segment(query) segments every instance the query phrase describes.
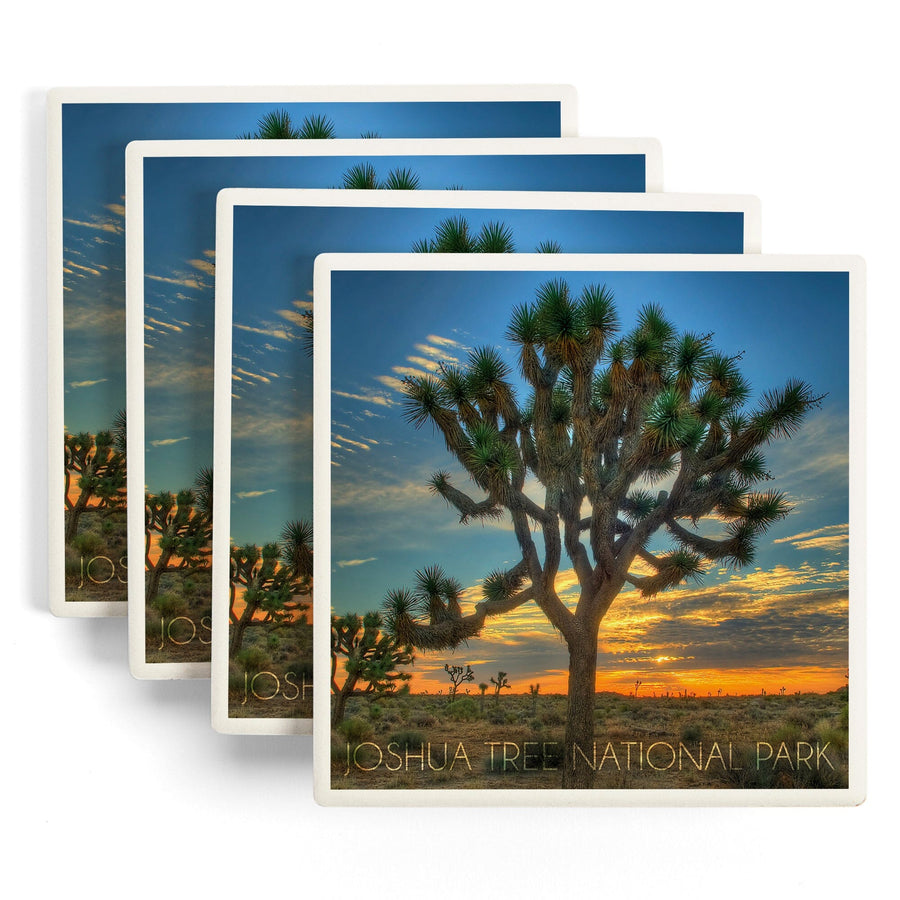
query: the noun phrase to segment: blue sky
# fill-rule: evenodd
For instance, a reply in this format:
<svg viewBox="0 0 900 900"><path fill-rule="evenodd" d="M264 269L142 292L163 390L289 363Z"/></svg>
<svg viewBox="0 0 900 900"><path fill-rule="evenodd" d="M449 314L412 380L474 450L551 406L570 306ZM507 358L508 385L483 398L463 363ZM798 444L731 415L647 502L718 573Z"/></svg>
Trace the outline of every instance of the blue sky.
<svg viewBox="0 0 900 900"><path fill-rule="evenodd" d="M144 197L146 482L151 491L189 485L199 467L209 465L212 455L213 278L216 195L224 187L334 187L351 166L371 160L382 179L394 168L409 167L420 177L421 187L439 189L460 183L468 189L507 188L538 190L643 190L645 178L645 157L610 154L586 154L575 156L490 156L294 157L150 158L145 161ZM354 226L352 211L329 212L342 222L323 233L321 220L306 224L297 220L290 228L323 240L297 246L298 256L308 256L306 281L311 289L311 260L319 251L343 249L379 249L367 240L375 233L386 239L385 249L408 250L413 239L431 231L435 216L412 213L408 225L400 225L403 213L389 221L387 213L372 230L368 221ZM686 220L666 230L666 245L642 243L641 227L633 216L621 216L618 221L622 238L636 249L742 249L742 217L730 216L727 235L710 228L702 215L688 227ZM559 219L552 226L569 235L571 249L597 250L607 243L603 236L593 240L591 227L578 228L585 216L571 212L568 227ZM281 278L288 277L279 293L297 290L297 271L281 269L281 257L272 260ZM526 232L539 233L520 215L523 249L533 249ZM263 253L271 247L272 239L260 231ZM256 242L252 229L242 232L238 240ZM253 289L253 304L263 303L258 286ZM710 232L719 235L715 247L708 240ZM693 240L698 231L704 235L701 244ZM284 227L276 223L276 235Z"/></svg>
<svg viewBox="0 0 900 900"><path fill-rule="evenodd" d="M129 141L157 139L229 139L254 129L259 118L274 108L288 110L296 122L308 115L327 115L334 123L337 138L357 138L364 132L376 131L381 137L558 137L560 132L559 102L512 102L388 103L66 103L62 108L63 150L64 338L65 424L72 431L107 428L115 412L125 406L124 265L125 253L124 230L125 148Z"/></svg>
<svg viewBox="0 0 900 900"><path fill-rule="evenodd" d="M311 362L298 346L298 316L310 306L314 257L322 251L409 251L416 239L431 236L437 223L458 211L452 206L446 209L236 207L234 229L233 332L232 522L231 535L237 543L262 542L276 538L284 520L311 516ZM743 244L743 216L739 213L718 213L500 209L464 211L474 231L486 222L499 220L510 226L520 251L531 252L542 239L555 239L566 252L740 252ZM167 464L158 471L171 474L175 454L207 446L202 434L184 416L181 428L170 429L172 437L191 434L191 440L165 447ZM391 317L389 329L404 332L409 325L404 318ZM189 407L194 425L200 425L199 408ZM372 326L384 331L384 320Z"/></svg>
<svg viewBox="0 0 900 900"><path fill-rule="evenodd" d="M634 323L636 310L646 302L659 302L681 331L713 332L716 347L730 354L743 354L741 365L753 388L752 408L762 393L796 376L827 396L792 442L775 442L765 452L774 480L763 487L785 490L796 508L761 541L755 563L742 573L713 569L703 581L647 601L625 592L601 635L601 673L608 673L608 687L623 691L638 677L662 689L725 670L761 672L789 669L810 684L842 684L847 648L848 435L848 279L845 273L563 272L574 292L591 282L612 288L623 329ZM470 603L478 598L478 584L489 570L514 564L518 559L514 537L507 523L461 526L454 512L427 490L426 480L435 470L448 470L458 488L478 494L429 425L417 430L403 421L399 380L406 374L431 371L441 361L465 360L468 349L483 344L498 347L515 372L516 351L503 336L511 307L532 300L537 286L552 275L532 272L339 272L332 278L332 607L339 612L376 609L389 589L413 585L414 570L436 563L463 583ZM544 671L547 678L566 669L565 653L553 631L529 605L446 659L500 667L522 680ZM416 668L422 676L440 672L445 656L426 654ZM577 599L576 586L563 584L568 601ZM662 551L669 543L658 536L649 549ZM535 640L522 641L515 630L527 631ZM771 692L781 685L761 681Z"/></svg>

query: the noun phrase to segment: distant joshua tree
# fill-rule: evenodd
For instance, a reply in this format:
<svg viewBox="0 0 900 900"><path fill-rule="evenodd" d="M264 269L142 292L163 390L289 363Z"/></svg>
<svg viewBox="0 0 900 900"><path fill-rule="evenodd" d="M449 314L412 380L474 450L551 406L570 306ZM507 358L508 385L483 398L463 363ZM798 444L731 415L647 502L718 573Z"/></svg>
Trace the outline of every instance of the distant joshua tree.
<svg viewBox="0 0 900 900"><path fill-rule="evenodd" d="M533 685L529 684L529 691L532 702L532 716L536 716L538 696L540 691L540 684L538 683Z"/></svg>
<svg viewBox="0 0 900 900"><path fill-rule="evenodd" d="M282 529L280 542L270 542L261 547L254 544L231 547L230 617L231 633L229 656L234 660L241 651L246 630L251 627L288 625L296 622L310 605L302 599L312 594L313 533L311 524L304 520L295 520L287 523ZM243 587L242 609L238 610L237 590Z"/></svg>
<svg viewBox="0 0 900 900"><path fill-rule="evenodd" d="M179 491L175 494L165 491L155 494L145 494L145 534L146 604L150 604L157 596L162 576L173 571L187 577L210 568L210 543L212 528L212 470L204 467L197 474L193 488Z"/></svg>
<svg viewBox="0 0 900 900"><path fill-rule="evenodd" d="M464 668L460 666L445 664L444 668L451 682L451 687L449 695L449 702L452 702L455 698L460 684L466 682L473 682L475 676L471 665L468 665Z"/></svg>
<svg viewBox="0 0 900 900"><path fill-rule="evenodd" d="M639 688L642 684L642 681L638 680L636 680L634 687L634 696L637 697Z"/></svg>
<svg viewBox="0 0 900 900"><path fill-rule="evenodd" d="M507 673L500 671L495 679L493 676L489 679L495 686L494 691L495 703L499 703L500 693L503 688L511 689L511 686L507 678Z"/></svg>
<svg viewBox="0 0 900 900"><path fill-rule="evenodd" d="M65 434L65 493L66 517L65 542L70 544L77 534L80 519L85 510L111 510L123 508L125 504L126 470L126 413L122 410L115 414L113 428L95 433L83 432L75 434ZM69 496L74 482L79 494L74 500Z"/></svg>
<svg viewBox="0 0 900 900"><path fill-rule="evenodd" d="M480 708L482 715L484 711L485 695L489 685L483 682L478 684L478 686L480 693Z"/></svg>
<svg viewBox="0 0 900 900"><path fill-rule="evenodd" d="M278 109L265 114L258 120L256 130L252 132L246 132L239 135L239 139L292 140L302 140L331 139L335 137L336 131L333 123L326 115L310 115L305 117L299 127L295 126L288 111L284 109Z"/></svg>
<svg viewBox="0 0 900 900"><path fill-rule="evenodd" d="M331 676L332 700L331 723L334 728L343 720L347 701L360 682L366 684L366 694L391 693L399 682L408 681L412 674L399 671L400 667L414 663L413 647L399 645L391 635L382 630L382 618L379 612L370 612L361 617L353 613L342 616L331 616ZM343 667L346 674L342 686L337 683L338 657L344 657Z"/></svg>

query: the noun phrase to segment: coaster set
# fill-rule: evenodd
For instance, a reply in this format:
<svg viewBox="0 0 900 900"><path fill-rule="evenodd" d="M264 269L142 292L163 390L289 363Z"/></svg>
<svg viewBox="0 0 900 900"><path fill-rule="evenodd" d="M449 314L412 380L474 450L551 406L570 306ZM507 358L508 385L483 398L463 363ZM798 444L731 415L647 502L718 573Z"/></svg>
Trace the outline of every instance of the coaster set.
<svg viewBox="0 0 900 900"><path fill-rule="evenodd" d="M663 193L660 145L649 138L576 138L574 90L561 86L58 90L49 95L50 608L59 617L128 615L130 671L140 679L210 678L213 727L228 734L313 734L315 797L327 805L852 805L865 799L864 540L864 263L857 257L763 255L759 200L748 196Z"/></svg>

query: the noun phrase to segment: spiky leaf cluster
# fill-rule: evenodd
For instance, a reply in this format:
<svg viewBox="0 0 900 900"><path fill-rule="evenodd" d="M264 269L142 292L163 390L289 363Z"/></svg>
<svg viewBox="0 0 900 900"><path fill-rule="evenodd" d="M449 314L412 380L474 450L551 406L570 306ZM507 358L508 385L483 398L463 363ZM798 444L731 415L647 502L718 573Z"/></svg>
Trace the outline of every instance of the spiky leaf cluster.
<svg viewBox="0 0 900 900"><path fill-rule="evenodd" d="M289 140L302 140L331 139L335 137L336 130L333 122L324 114L307 115L298 127L294 124L290 114L286 109L271 110L259 118L255 131L240 134L238 139Z"/></svg>
<svg viewBox="0 0 900 900"><path fill-rule="evenodd" d="M419 177L408 167L397 168L390 170L384 179L379 178L377 171L373 164L366 162L353 165L342 174L342 187L351 190L417 190L420 183Z"/></svg>

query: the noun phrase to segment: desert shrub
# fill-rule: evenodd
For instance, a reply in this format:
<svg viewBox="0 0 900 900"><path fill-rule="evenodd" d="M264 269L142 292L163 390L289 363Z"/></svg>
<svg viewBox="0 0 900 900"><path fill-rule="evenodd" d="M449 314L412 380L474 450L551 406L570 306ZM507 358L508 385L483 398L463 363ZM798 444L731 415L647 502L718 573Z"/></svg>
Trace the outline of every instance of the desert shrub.
<svg viewBox="0 0 900 900"><path fill-rule="evenodd" d="M410 724L416 727L428 728L432 727L436 724L436 720L434 716L426 712L416 711L409 715L409 720Z"/></svg>
<svg viewBox="0 0 900 900"><path fill-rule="evenodd" d="M384 711L382 707L374 703L369 706L368 713L371 720L376 722L383 717Z"/></svg>
<svg viewBox="0 0 900 900"><path fill-rule="evenodd" d="M813 718L809 711L795 705L786 711L784 717L787 723L795 725L804 730L811 728L813 724Z"/></svg>
<svg viewBox="0 0 900 900"><path fill-rule="evenodd" d="M544 724L542 720L537 718L529 720L529 726L537 733L542 732L544 728Z"/></svg>
<svg viewBox="0 0 900 900"><path fill-rule="evenodd" d="M338 727L339 731L349 743L356 744L369 740L373 735L373 730L371 724L360 718L353 717L345 720Z"/></svg>
<svg viewBox="0 0 900 900"><path fill-rule="evenodd" d="M236 661L243 671L249 673L256 673L262 671L268 666L270 659L268 655L259 647L252 646L243 649L237 654Z"/></svg>
<svg viewBox="0 0 900 900"><path fill-rule="evenodd" d="M702 739L703 733L702 729L698 723L687 723L681 728L680 739L684 741L696 742Z"/></svg>
<svg viewBox="0 0 900 900"><path fill-rule="evenodd" d="M544 712L540 717L545 726L553 728L554 727L558 727L565 723L564 717L559 713L554 710Z"/></svg>
<svg viewBox="0 0 900 900"><path fill-rule="evenodd" d="M105 542L97 535L90 532L87 532L76 535L71 544L81 556L87 557L91 557L99 555L105 550Z"/></svg>
<svg viewBox="0 0 900 900"><path fill-rule="evenodd" d="M400 752L404 752L409 749L418 750L426 741L425 735L421 732L413 730L402 730L391 735L389 742L397 745Z"/></svg>
<svg viewBox="0 0 900 900"><path fill-rule="evenodd" d="M506 714L504 721L505 724L510 725L514 725L520 723L521 719L520 715L512 712Z"/></svg>
<svg viewBox="0 0 900 900"><path fill-rule="evenodd" d="M183 597L175 593L167 592L157 596L150 604L163 618L172 618L183 614L186 610L187 606Z"/></svg>
<svg viewBox="0 0 900 900"><path fill-rule="evenodd" d="M502 725L506 724L506 717L502 713L496 712L492 712L488 717L489 723L493 725Z"/></svg>
<svg viewBox="0 0 900 900"><path fill-rule="evenodd" d="M783 722L776 730L772 737L772 742L777 744L782 742L790 746L798 742L804 740L804 731L800 726L793 722Z"/></svg>
<svg viewBox="0 0 900 900"><path fill-rule="evenodd" d="M449 717L455 721L471 721L477 718L479 714L478 707L475 701L469 697L464 697L453 701L447 707L447 713Z"/></svg>
<svg viewBox="0 0 900 900"><path fill-rule="evenodd" d="M842 753L846 753L848 746L848 741L849 737L846 729L834 725L833 721L828 719L818 721L814 728L814 733L817 740L822 744L830 743L835 750Z"/></svg>

